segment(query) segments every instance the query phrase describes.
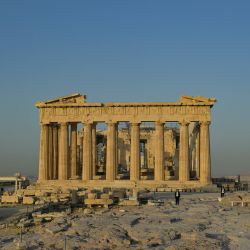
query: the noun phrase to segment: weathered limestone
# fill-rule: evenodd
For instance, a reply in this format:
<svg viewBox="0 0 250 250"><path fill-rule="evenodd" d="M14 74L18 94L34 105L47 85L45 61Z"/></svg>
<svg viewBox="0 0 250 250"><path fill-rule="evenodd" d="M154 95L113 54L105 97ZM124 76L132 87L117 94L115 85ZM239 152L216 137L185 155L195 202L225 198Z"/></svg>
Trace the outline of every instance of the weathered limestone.
<svg viewBox="0 0 250 250"><path fill-rule="evenodd" d="M140 177L140 151L139 144L140 128L140 124L138 123L131 123L131 156L130 175L130 180L134 181L138 181Z"/></svg>
<svg viewBox="0 0 250 250"><path fill-rule="evenodd" d="M48 152L48 179L52 179L53 177L53 136L52 125L49 125L49 134L48 149L49 147Z"/></svg>
<svg viewBox="0 0 250 250"><path fill-rule="evenodd" d="M90 123L85 123L84 126L84 133L83 158L83 166L82 175L82 179L86 181L93 179L92 164L92 124Z"/></svg>
<svg viewBox="0 0 250 250"><path fill-rule="evenodd" d="M74 94L44 102L39 102L35 105L40 109L41 132L40 139L39 180L40 185L48 183L57 186L67 185L76 187L81 186L91 187L158 188L180 188L204 186L211 183L211 165L210 158L209 125L211 118L210 111L216 101L214 98L182 96L178 102L146 103L86 103L86 97L79 94ZM155 130L140 130L140 124L147 121L155 123ZM108 126L107 131L102 135L96 129L97 122L105 122ZM180 128L173 129L164 126L166 122L180 123ZM83 123L83 133L78 137L77 125L81 122ZM124 122L131 125L118 130L118 122ZM106 157L100 157L100 151Z"/></svg>
<svg viewBox="0 0 250 250"><path fill-rule="evenodd" d="M53 127L53 180L56 180L58 177L58 127L59 126L55 125Z"/></svg>
<svg viewBox="0 0 250 250"><path fill-rule="evenodd" d="M68 149L69 145L68 140L68 124L66 123L61 123L60 126L60 137L59 156L59 175L58 173L59 180L67 180L69 175L68 167L69 165L69 160Z"/></svg>
<svg viewBox="0 0 250 250"><path fill-rule="evenodd" d="M92 162L93 172L93 176L97 175L96 174L97 157L96 141L96 125L94 122L92 125Z"/></svg>
<svg viewBox="0 0 250 250"><path fill-rule="evenodd" d="M200 129L200 173L200 180L202 184L207 184L211 183L211 171L210 145L209 127L210 123L210 122L205 121L207 122L201 122Z"/></svg>
<svg viewBox="0 0 250 250"><path fill-rule="evenodd" d="M23 204L30 205L34 204L35 202L35 198L34 197L24 196L23 199Z"/></svg>
<svg viewBox="0 0 250 250"><path fill-rule="evenodd" d="M201 131L197 132L196 137L196 142L195 146L196 144L195 151L195 165L196 175L199 179L200 175L200 132Z"/></svg>
<svg viewBox="0 0 250 250"><path fill-rule="evenodd" d="M107 156L106 175L106 180L112 181L115 180L116 174L116 154L117 156L116 149L116 124L114 123L108 123L107 142Z"/></svg>
<svg viewBox="0 0 250 250"><path fill-rule="evenodd" d="M40 149L39 168L39 179L40 181L49 179L48 178L48 143L49 129L47 124L41 124L40 137Z"/></svg>
<svg viewBox="0 0 250 250"><path fill-rule="evenodd" d="M183 121L179 123L180 125L180 147L179 166L179 180L182 182L184 182L188 180L189 178L189 140L188 127L189 123L184 121Z"/></svg>
<svg viewBox="0 0 250 250"><path fill-rule="evenodd" d="M76 179L78 174L77 171L77 125L76 123L72 123L71 126L71 141L70 145L71 167L71 177L72 179Z"/></svg>
<svg viewBox="0 0 250 250"><path fill-rule="evenodd" d="M155 168L155 180L158 181L163 181L164 179L164 124L160 122L156 122L155 126L156 130L156 136L155 158L155 163L156 161Z"/></svg>
<svg viewBox="0 0 250 250"><path fill-rule="evenodd" d="M1 197L1 203L19 203L21 199L19 196L15 195L4 195L2 196Z"/></svg>

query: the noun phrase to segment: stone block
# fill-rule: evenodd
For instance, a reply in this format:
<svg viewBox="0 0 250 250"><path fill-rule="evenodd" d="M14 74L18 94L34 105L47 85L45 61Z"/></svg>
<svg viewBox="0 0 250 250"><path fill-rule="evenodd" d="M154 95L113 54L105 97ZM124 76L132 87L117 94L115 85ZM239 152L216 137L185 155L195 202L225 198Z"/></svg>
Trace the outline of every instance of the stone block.
<svg viewBox="0 0 250 250"><path fill-rule="evenodd" d="M18 203L22 200L21 199L19 196L15 195L3 195L1 201L3 203Z"/></svg>
<svg viewBox="0 0 250 250"><path fill-rule="evenodd" d="M27 205L31 205L35 203L35 199L32 197L25 197L24 195L23 200L23 204Z"/></svg>
<svg viewBox="0 0 250 250"><path fill-rule="evenodd" d="M29 219L30 220L26 220L18 223L17 226L18 227L20 228L29 227L33 224L33 220Z"/></svg>
<svg viewBox="0 0 250 250"><path fill-rule="evenodd" d="M97 198L97 194L95 193L88 193L87 195L88 199L96 199Z"/></svg>
<svg viewBox="0 0 250 250"><path fill-rule="evenodd" d="M119 205L124 206L138 206L139 204L138 200L121 200L119 203Z"/></svg>
<svg viewBox="0 0 250 250"><path fill-rule="evenodd" d="M24 190L23 193L25 196L35 196L35 192L37 191L34 190Z"/></svg>
<svg viewBox="0 0 250 250"><path fill-rule="evenodd" d="M37 190L36 192L35 190L35 196L40 197L41 197L47 196L47 193L41 190Z"/></svg>
<svg viewBox="0 0 250 250"><path fill-rule="evenodd" d="M113 198L111 194L106 193L102 193L104 194L101 194L100 198L103 199L112 199Z"/></svg>
<svg viewBox="0 0 250 250"><path fill-rule="evenodd" d="M19 196L23 196L24 194L24 190L22 189L18 189L20 190L17 190L16 194Z"/></svg>
<svg viewBox="0 0 250 250"><path fill-rule="evenodd" d="M147 205L153 206L157 206L164 205L164 201L162 200L148 200Z"/></svg>
<svg viewBox="0 0 250 250"><path fill-rule="evenodd" d="M111 205L113 204L113 200L111 199L85 199L85 204L88 205Z"/></svg>

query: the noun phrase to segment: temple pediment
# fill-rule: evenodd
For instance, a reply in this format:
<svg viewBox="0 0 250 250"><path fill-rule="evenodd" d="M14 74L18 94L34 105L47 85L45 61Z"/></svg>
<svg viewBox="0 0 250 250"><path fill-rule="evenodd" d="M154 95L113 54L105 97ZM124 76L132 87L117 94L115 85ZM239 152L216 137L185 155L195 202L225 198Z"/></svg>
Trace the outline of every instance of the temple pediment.
<svg viewBox="0 0 250 250"><path fill-rule="evenodd" d="M72 104L82 104L86 103L86 95L82 95L78 93L74 93L74 94L67 95L62 97L60 97L53 99L50 100L37 102L36 105L38 108L41 105L49 105L47 106L54 105Z"/></svg>
<svg viewBox="0 0 250 250"><path fill-rule="evenodd" d="M211 98L200 96L181 96L179 100L181 102L179 103L188 104L198 104L211 105L215 105L213 104L217 101L216 100L215 98Z"/></svg>

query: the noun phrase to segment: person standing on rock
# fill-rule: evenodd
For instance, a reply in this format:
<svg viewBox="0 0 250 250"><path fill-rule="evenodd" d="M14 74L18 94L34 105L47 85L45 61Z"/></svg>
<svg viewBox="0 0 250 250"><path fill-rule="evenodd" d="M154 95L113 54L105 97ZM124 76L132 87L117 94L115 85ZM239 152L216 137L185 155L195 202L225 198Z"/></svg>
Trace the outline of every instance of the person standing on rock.
<svg viewBox="0 0 250 250"><path fill-rule="evenodd" d="M180 197L180 192L178 188L175 193L175 199L176 205L179 205Z"/></svg>

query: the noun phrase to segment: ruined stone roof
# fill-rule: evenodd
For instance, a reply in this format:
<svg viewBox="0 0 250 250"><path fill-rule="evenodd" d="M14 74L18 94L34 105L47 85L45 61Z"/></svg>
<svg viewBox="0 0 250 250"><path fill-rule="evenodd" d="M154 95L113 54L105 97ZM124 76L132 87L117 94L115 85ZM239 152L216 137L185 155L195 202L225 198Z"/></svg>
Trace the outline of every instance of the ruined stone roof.
<svg viewBox="0 0 250 250"><path fill-rule="evenodd" d="M216 99L215 98L211 98L200 96L192 97L194 96L181 96L178 102L119 102L97 103L87 103L86 100L86 95L82 95L78 93L74 93L69 95L49 100L45 101L40 101L36 103L36 107L40 108L41 107L50 107L55 106L53 107L68 106L86 106L93 107L104 106L108 107L131 106L184 106L188 105L195 106L213 106L216 101Z"/></svg>

